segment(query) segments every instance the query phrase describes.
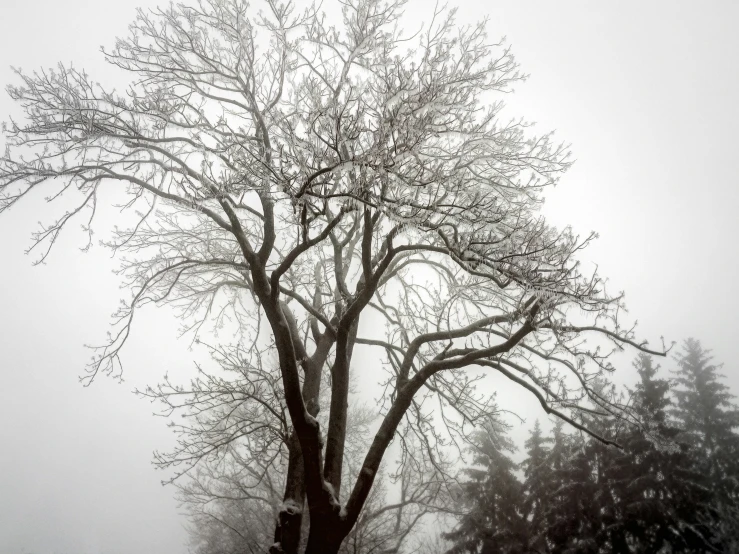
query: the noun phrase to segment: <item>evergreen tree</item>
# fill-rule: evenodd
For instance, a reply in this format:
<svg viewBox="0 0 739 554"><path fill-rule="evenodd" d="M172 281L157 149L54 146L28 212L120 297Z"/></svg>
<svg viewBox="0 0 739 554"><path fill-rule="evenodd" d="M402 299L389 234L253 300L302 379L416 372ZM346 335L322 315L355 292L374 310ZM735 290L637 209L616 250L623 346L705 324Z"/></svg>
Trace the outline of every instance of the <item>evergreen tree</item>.
<svg viewBox="0 0 739 554"><path fill-rule="evenodd" d="M528 520L530 536L529 543L532 550L536 552L548 552L546 537L546 533L551 517L549 506L553 490L554 478L551 465L550 449L547 445L552 442L552 438L543 436L538 419L525 444L527 457L521 465L524 476L523 491L524 495L523 506L523 514Z"/></svg>
<svg viewBox="0 0 739 554"><path fill-rule="evenodd" d="M447 537L455 544L450 553L534 552L552 554L602 554L613 552L656 553L739 552L739 436L734 431L739 425L739 412L733 404L727 387L719 381L718 368L697 340L688 339L678 360L673 403L670 382L658 376L659 369L647 355L641 355L633 362L640 379L631 393L632 408L641 425L625 428L620 422L593 417L582 420L601 436L617 440L623 447L622 451L579 434L567 435L562 421L556 420L551 436L544 436L537 421L525 444L526 458L521 464L523 483L517 481L509 454L514 450L500 421L492 422L479 437L479 447L473 460L477 467L466 471L470 481L464 484L465 500L469 513ZM616 402L616 392L600 387L598 393Z"/></svg>
<svg viewBox="0 0 739 554"><path fill-rule="evenodd" d="M669 423L667 415L670 404L668 380L656 378L659 367L653 365L651 357L644 355L637 358L634 364L641 379L632 394L633 408L644 427L629 429L618 438L625 449L616 455L607 481L615 500L613 512L604 529L609 544L616 550L629 548L633 552L658 552L664 549L674 552L711 552L714 547L710 542L710 532L701 521L701 515L706 511L709 499L704 478L695 468L686 444L679 445L674 442L679 430Z"/></svg>
<svg viewBox="0 0 739 554"><path fill-rule="evenodd" d="M551 436L549 437L550 447L548 459L550 470L550 493L545 517L547 522L546 536L548 548L547 552L557 551L557 547L565 544L572 532L575 518L570 512L572 505L568 484L570 479L569 474L571 460L574 454L574 439L564 431L564 423L557 419L554 423Z"/></svg>
<svg viewBox="0 0 739 554"><path fill-rule="evenodd" d="M550 510L550 524L547 535L552 553L592 553L617 551L620 546L611 544L606 528L615 518L615 501L609 480L617 450L596 440L590 440L581 435L566 436L555 429L552 450L556 452L560 468L554 471L557 488L553 494ZM587 419L586 424L601 436L614 439L617 429L613 421L597 417ZM615 389L606 390L602 385L598 393L615 400Z"/></svg>
<svg viewBox="0 0 739 554"><path fill-rule="evenodd" d="M555 492L550 508L551 522L548 533L552 553L574 553L597 552L596 534L599 527L598 484L594 476L587 441L581 435L567 436L569 456L558 474L558 488Z"/></svg>
<svg viewBox="0 0 739 554"><path fill-rule="evenodd" d="M553 492L553 498L556 498L556 493L560 488L560 479L572 456L573 445L571 438L564 432L564 422L559 419L555 419L551 437L549 441L551 445L550 449L548 462L551 469L551 482L550 486Z"/></svg>
<svg viewBox="0 0 739 554"><path fill-rule="evenodd" d="M508 456L515 451L515 447L507 435L507 427L500 420L490 420L477 435L477 445L474 452L473 462L477 467L464 470L469 479L463 485L463 504L467 512L460 520L456 528L444 537L454 544L447 554L473 553L478 554L521 554L529 552L528 543L528 524L522 512L521 500L523 496L522 486L515 474L516 465Z"/></svg>
<svg viewBox="0 0 739 554"><path fill-rule="evenodd" d="M712 357L709 350L704 349L698 340L688 338L683 345L683 352L677 356L678 369L675 373L675 385L676 407L673 414L681 431L680 438L692 447L697 470L708 478L713 495L712 502L712 512L706 518L717 537L724 544L732 538L724 530L739 528L737 521L726 521L736 515L739 502L739 436L734 431L739 425L739 412L733 402L728 386L720 382L719 366L712 363Z"/></svg>
<svg viewBox="0 0 739 554"><path fill-rule="evenodd" d="M674 391L677 406L673 413L679 424L684 439L703 453L709 475L714 479L716 484L736 475L737 436L733 430L739 426L739 412L730 400L734 397L729 392L729 387L720 382L719 366L711 363L710 351L704 349L699 341L689 338L684 344L684 351L677 358L679 368L676 372L675 382L680 388Z"/></svg>

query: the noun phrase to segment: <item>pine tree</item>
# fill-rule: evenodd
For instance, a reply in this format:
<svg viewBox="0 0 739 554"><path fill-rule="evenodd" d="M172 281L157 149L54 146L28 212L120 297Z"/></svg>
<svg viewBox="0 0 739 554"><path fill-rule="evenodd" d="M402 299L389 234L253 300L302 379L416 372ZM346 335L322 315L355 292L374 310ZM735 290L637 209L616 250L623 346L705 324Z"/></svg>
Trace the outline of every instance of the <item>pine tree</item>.
<svg viewBox="0 0 739 554"><path fill-rule="evenodd" d="M537 421L525 444L527 458L520 464L525 481L518 483L509 454L514 450L500 421L492 422L480 436L474 462L477 467L467 470L469 481L463 486L469 513L447 537L455 544L449 553L535 552L553 554L705 552L739 552L739 437L734 431L739 425L739 412L732 403L728 388L719 381L718 368L697 340L688 340L678 362L674 404L670 396L671 382L658 376L659 369L649 356L641 355L633 363L641 379L631 393L632 408L641 426L625 427L617 421L586 417L588 426L600 435L617 440L623 447L622 451L578 434L567 435L561 421L556 421L551 436L544 436ZM616 399L614 390L599 389L600 394Z"/></svg>
<svg viewBox="0 0 739 554"><path fill-rule="evenodd" d="M546 533L548 552L556 551L556 547L565 543L571 532L573 517L568 517L570 508L569 493L567 485L570 462L573 455L573 442L571 437L564 432L564 423L560 420L555 420L551 436L549 437L550 447L548 461L551 472L550 477L550 492L546 515L547 526Z"/></svg>
<svg viewBox="0 0 739 554"><path fill-rule="evenodd" d="M712 357L709 350L704 349L698 340L688 338L683 345L683 351L677 358L678 368L675 372L675 382L678 387L675 391L676 407L673 414L681 431L680 438L692 446L697 469L709 479L713 496L713 515L705 518L713 528L718 540L724 543L732 538L723 530L739 528L736 521L726 521L727 514L736 514L739 501L739 436L734 431L739 425L739 412L733 402L728 386L720 382L719 366L712 363Z"/></svg>
<svg viewBox="0 0 739 554"><path fill-rule="evenodd" d="M551 447L549 455L549 464L551 469L550 494L546 515L547 527L546 532L548 551L553 553L598 551L588 549L588 545L595 548L592 535L593 500L597 491L595 482L592 477L591 465L585 450L587 442L581 435L570 435L564 432L562 421L556 421L551 438Z"/></svg>
<svg viewBox="0 0 739 554"><path fill-rule="evenodd" d="M593 469L586 439L579 435L568 437L570 455L558 475L558 485L550 510L552 516L548 534L552 553L574 553L597 552L596 534L599 527L598 484L593 475Z"/></svg>
<svg viewBox="0 0 739 554"><path fill-rule="evenodd" d="M710 552L713 548L709 540L711 533L700 520L709 500L703 475L695 471L687 445L677 445L674 441L680 431L669 423L667 416L670 404L668 380L656 378L659 366L654 367L651 357L644 355L638 357L633 364L641 378L632 395L633 408L644 427L629 429L618 437L624 449L615 456L608 480L615 502L612 517L606 524L604 531L610 544L615 548L628 548L636 552L657 552L666 548L673 552Z"/></svg>
<svg viewBox="0 0 739 554"><path fill-rule="evenodd" d="M616 519L615 501L609 480L617 450L598 441L590 440L579 434L568 436L555 428L552 450L556 455L559 468L553 471L557 486L553 494L550 510L550 522L547 535L552 553L579 554L618 551L619 545L610 544L611 538L606 531L607 526ZM587 420L587 425L603 437L614 438L617 430L615 422L596 417ZM615 390L601 387L598 392L603 396L615 398Z"/></svg>
<svg viewBox="0 0 739 554"><path fill-rule="evenodd" d="M682 387L675 391L677 408L673 413L679 423L684 439L703 452L709 473L717 484L732 474L737 446L737 436L733 430L739 426L739 412L730 400L734 397L729 392L729 387L718 381L721 376L718 371L721 367L711 363L710 351L704 349L699 341L689 338L684 344L684 352L678 356L677 360L679 368L676 372L675 383Z"/></svg>
<svg viewBox="0 0 739 554"><path fill-rule="evenodd" d="M534 552L548 552L546 533L551 517L551 513L549 507L553 491L552 487L554 478L550 458L551 451L547 445L552 442L552 438L543 436L538 419L525 444L527 457L521 464L524 476L523 491L525 496L523 502L523 513L528 521L530 532L529 545Z"/></svg>
<svg viewBox="0 0 739 554"><path fill-rule="evenodd" d="M479 554L521 554L530 552L527 541L528 525L522 511L521 500L523 495L522 486L515 474L516 465L508 455L515 451L515 447L507 435L507 427L500 420L492 420L477 435L477 446L474 453L473 462L477 467L465 469L468 479L463 485L463 501L467 514L461 518L456 528L444 537L455 545L446 554L474 553Z"/></svg>

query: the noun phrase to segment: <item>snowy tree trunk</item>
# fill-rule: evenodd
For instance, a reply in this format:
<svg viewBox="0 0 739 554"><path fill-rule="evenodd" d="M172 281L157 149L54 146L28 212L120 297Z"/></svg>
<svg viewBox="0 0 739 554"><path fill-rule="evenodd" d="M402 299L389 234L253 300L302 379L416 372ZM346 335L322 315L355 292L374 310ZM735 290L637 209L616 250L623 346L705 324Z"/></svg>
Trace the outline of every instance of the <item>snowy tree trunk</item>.
<svg viewBox="0 0 739 554"><path fill-rule="evenodd" d="M270 550L270 554L297 554L300 542L303 517L303 510L305 502L305 474L301 448L297 437L293 431L288 445L289 451L289 459L283 504L278 515L275 531L275 545Z"/></svg>

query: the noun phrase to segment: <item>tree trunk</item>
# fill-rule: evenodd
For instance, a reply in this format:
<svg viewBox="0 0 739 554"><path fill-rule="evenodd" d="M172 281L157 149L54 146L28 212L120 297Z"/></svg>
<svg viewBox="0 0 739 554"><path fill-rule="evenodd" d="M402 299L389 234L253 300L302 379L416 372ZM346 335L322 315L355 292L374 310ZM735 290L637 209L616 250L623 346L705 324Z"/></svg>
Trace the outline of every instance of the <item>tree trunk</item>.
<svg viewBox="0 0 739 554"><path fill-rule="evenodd" d="M348 331L339 333L336 344L336 359L331 371L332 381L332 390L326 444L324 472L324 478L333 488L338 501L341 493L341 483L347 427L349 387L350 378L349 370L359 322L359 317L351 323Z"/></svg>
<svg viewBox="0 0 739 554"><path fill-rule="evenodd" d="M298 554L302 526L303 512L305 505L305 474L301 450L298 438L293 430L288 446L289 459L283 504L277 518L274 539L276 546L270 547L270 554Z"/></svg>
<svg viewBox="0 0 739 554"><path fill-rule="evenodd" d="M319 521L312 520L308 541L304 554L337 554L342 542L347 534L345 526L336 518L330 515L321 517Z"/></svg>
<svg viewBox="0 0 739 554"><path fill-rule="evenodd" d="M303 455L298 436L293 429L288 444L289 460L282 506L277 518L274 537L275 545L270 548L270 554L297 554L300 542L306 495L306 479ZM319 409L318 397L320 392L321 378L321 370L333 342L327 335L320 337L319 344L313 356L303 361L305 377L302 389L302 393L308 413L313 417L317 416ZM297 330L291 324L291 333L292 337L297 337ZM296 347L301 348L300 344L296 340ZM292 319L288 314L288 320L292 323ZM291 313L283 308L285 314Z"/></svg>

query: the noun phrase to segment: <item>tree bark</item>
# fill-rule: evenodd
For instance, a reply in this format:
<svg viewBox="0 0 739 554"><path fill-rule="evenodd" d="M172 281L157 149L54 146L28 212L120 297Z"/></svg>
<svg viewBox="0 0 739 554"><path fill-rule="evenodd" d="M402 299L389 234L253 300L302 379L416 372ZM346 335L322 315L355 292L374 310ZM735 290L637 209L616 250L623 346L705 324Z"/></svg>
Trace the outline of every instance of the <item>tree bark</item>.
<svg viewBox="0 0 739 554"><path fill-rule="evenodd" d="M338 512L325 512L320 514L318 521L312 519L307 546L304 554L337 554L343 541L348 534L349 529L341 519Z"/></svg>
<svg viewBox="0 0 739 554"><path fill-rule="evenodd" d="M282 506L278 514L274 537L275 544L270 549L270 554L297 554L300 542L305 500L305 474L301 450L298 438L293 430L288 444L289 460Z"/></svg>
<svg viewBox="0 0 739 554"><path fill-rule="evenodd" d="M303 454L296 432L294 428L287 443L289 459L282 505L277 518L274 538L275 544L270 550L270 554L298 554L301 537L302 526L306 495L306 478ZM310 358L304 358L303 366L305 372L302 393L307 412L314 417L318 414L322 369L334 341L328 332L320 337L315 351ZM289 311L283 307L283 311L295 336ZM302 350L302 345L295 345ZM300 354L305 355L304 351Z"/></svg>
<svg viewBox="0 0 739 554"><path fill-rule="evenodd" d="M350 328L344 332L340 331L337 340L336 359L331 371L332 383L332 389L324 468L324 478L333 488L337 501L340 497L341 482L347 425L349 385L350 376L349 370L358 328L359 317L350 324Z"/></svg>

